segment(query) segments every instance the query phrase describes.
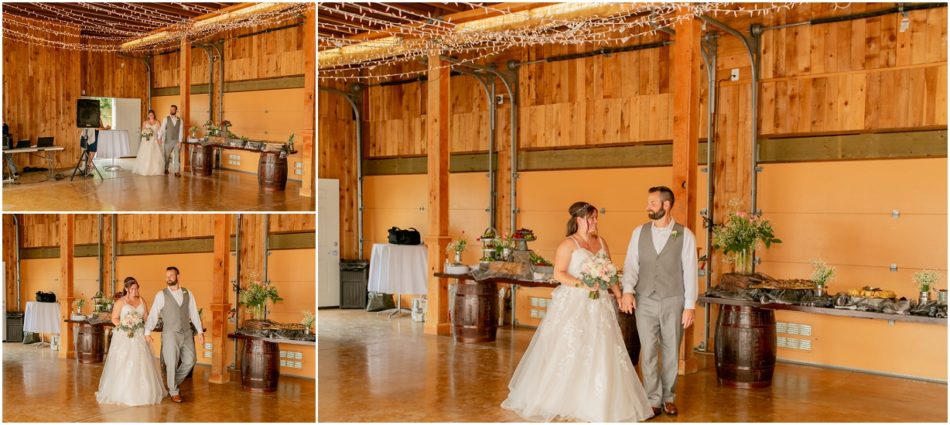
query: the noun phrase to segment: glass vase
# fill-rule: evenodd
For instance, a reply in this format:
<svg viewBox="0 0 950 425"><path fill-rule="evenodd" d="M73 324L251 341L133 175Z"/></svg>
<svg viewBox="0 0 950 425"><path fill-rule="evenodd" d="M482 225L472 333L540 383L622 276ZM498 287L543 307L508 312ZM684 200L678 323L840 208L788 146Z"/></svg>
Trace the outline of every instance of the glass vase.
<svg viewBox="0 0 950 425"><path fill-rule="evenodd" d="M454 264L462 264L462 252L460 251L455 251L454 256Z"/></svg>
<svg viewBox="0 0 950 425"><path fill-rule="evenodd" d="M740 274L752 274L752 248L746 248L735 253L735 265L734 272Z"/></svg>

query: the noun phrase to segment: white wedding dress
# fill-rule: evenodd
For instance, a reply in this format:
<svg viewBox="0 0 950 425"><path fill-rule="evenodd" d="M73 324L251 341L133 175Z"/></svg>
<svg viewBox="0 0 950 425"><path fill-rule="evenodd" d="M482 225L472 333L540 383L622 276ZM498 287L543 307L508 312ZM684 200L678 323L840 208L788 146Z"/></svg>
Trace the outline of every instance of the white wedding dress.
<svg viewBox="0 0 950 425"><path fill-rule="evenodd" d="M142 138L139 147L137 156L132 169L134 174L148 176L164 174L164 157L163 148L158 143L158 132L161 122L156 122L153 126L146 121L143 125L142 130L148 129L152 129L152 136L148 138Z"/></svg>
<svg viewBox="0 0 950 425"><path fill-rule="evenodd" d="M524 419L534 421L550 421L555 418L593 422L633 422L645 420L653 416L652 408L627 352L617 320L617 307L609 291L601 290L598 300L589 299L589 289L561 285L554 289L547 313L534 335L509 384L510 392L502 407L516 412ZM582 265L595 254L579 247L573 251L568 269L570 275L579 278Z"/></svg>
<svg viewBox="0 0 950 425"><path fill-rule="evenodd" d="M118 404L130 406L157 404L161 402L166 393L157 364L158 360L153 357L149 344L145 341L143 329L136 330L133 337L129 338L127 332L114 329L111 342L101 377L96 399L101 404ZM144 318L144 302L135 308L127 304L123 305L120 318L134 311Z"/></svg>

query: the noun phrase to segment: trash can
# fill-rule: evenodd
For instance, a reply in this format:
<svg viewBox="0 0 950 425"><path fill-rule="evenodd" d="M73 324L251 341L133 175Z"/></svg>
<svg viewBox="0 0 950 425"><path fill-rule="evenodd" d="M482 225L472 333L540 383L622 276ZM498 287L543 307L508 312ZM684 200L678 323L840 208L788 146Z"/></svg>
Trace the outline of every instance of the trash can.
<svg viewBox="0 0 950 425"><path fill-rule="evenodd" d="M21 342L23 339L23 328L24 312L8 311L6 314L6 327L4 337L4 342Z"/></svg>
<svg viewBox="0 0 950 425"><path fill-rule="evenodd" d="M365 309L367 301L368 275L369 262L364 260L341 260L340 265L340 274L341 296L340 309Z"/></svg>

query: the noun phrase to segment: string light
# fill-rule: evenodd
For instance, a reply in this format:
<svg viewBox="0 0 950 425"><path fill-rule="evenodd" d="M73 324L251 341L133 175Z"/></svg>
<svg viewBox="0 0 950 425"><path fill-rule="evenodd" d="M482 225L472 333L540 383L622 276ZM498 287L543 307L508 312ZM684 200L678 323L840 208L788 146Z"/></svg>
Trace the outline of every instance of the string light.
<svg viewBox="0 0 950 425"><path fill-rule="evenodd" d="M552 14L537 17L528 24L500 30L459 30L469 24L456 24L440 18L435 31L432 26L422 27L418 19L434 20L436 19L399 8L396 4L377 4L373 8L356 8L361 12L343 11L341 4L322 4L317 7L324 11L347 19L321 23L318 15L318 27L337 33L359 34L367 32L367 27L380 27L370 31L382 35L392 35L377 41L320 34L318 45L323 50L335 48L341 52L358 47L366 51L379 50L379 57L359 57L360 51L347 57L348 63L319 67L318 78L322 80L380 80L392 78L405 78L429 72L428 68L395 72L381 71L389 66L426 60L433 50L448 55L459 55L463 63L481 62L512 48L542 45L585 46L605 46L626 44L637 38L656 36L659 29L673 27L684 20L699 16L758 16L791 9L796 3L774 3L766 5L723 3L647 3L631 4L613 15L596 15L569 19ZM498 15L501 21L509 20L512 24L525 19L509 8L500 9L478 4L466 4L473 9L481 9L487 15ZM367 15L371 14L405 20L410 15L416 17L408 23L387 21ZM446 64L434 69L450 68L455 64Z"/></svg>
<svg viewBox="0 0 950 425"><path fill-rule="evenodd" d="M61 49L100 52L123 52L132 53L157 50L177 45L183 36L194 42L200 42L222 32L255 27L272 27L291 21L299 21L305 12L314 8L313 3L272 3L273 7L264 10L236 16L231 20L223 20L193 25L191 18L167 14L132 3L119 3L81 4L88 12L80 12L57 7L53 4L32 3L56 17L52 18L12 3L5 3L3 9L3 36L7 39L27 44ZM121 47L123 43L140 39L161 28L170 29L170 36L147 41L126 50ZM224 16L234 11L213 10L203 5L190 4L189 10L212 15L208 21L217 16ZM113 21L103 15L121 16L132 22L124 23ZM109 35L84 35L83 31Z"/></svg>

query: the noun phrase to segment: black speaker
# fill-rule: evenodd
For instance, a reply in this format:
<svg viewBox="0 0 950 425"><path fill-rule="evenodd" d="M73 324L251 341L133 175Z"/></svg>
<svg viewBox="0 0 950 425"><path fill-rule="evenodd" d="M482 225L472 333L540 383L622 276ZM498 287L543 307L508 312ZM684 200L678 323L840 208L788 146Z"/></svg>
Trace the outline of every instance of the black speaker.
<svg viewBox="0 0 950 425"><path fill-rule="evenodd" d="M77 99L77 127L82 128L98 128L100 125L100 107L99 100L93 99Z"/></svg>

